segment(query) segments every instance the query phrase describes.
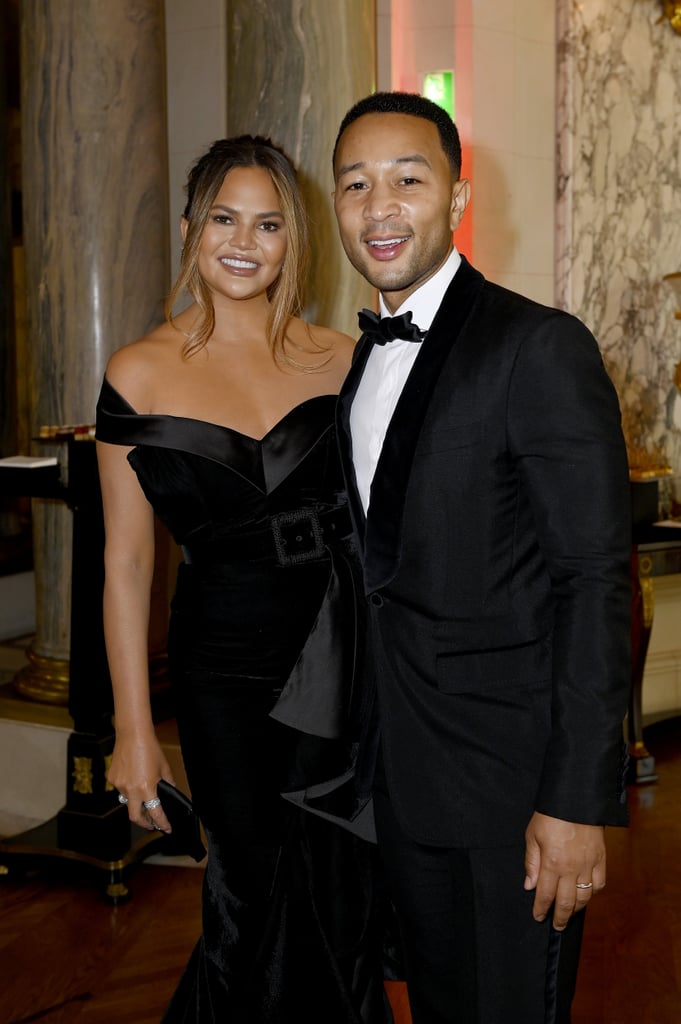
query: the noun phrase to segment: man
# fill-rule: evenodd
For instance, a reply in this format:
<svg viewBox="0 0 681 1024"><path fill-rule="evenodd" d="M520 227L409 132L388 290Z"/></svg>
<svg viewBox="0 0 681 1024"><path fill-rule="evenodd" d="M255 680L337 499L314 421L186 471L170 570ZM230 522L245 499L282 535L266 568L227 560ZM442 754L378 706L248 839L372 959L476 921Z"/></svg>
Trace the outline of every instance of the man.
<svg viewBox="0 0 681 1024"><path fill-rule="evenodd" d="M352 264L380 293L381 326L362 313L363 336L339 403L340 438L370 608L370 653L376 684L376 722L364 743L364 764L375 746L374 803L378 837L402 931L413 1024L553 1024L569 1021L585 905L605 884L604 824L626 824L622 728L629 686L629 489L618 404L593 337L577 319L488 283L454 248L451 240L469 201L469 182L460 178L460 144L455 126L442 110L416 94L378 93L355 104L341 125L334 152L335 206L343 246ZM408 312L421 332L411 341L410 317L390 323L385 317Z"/></svg>

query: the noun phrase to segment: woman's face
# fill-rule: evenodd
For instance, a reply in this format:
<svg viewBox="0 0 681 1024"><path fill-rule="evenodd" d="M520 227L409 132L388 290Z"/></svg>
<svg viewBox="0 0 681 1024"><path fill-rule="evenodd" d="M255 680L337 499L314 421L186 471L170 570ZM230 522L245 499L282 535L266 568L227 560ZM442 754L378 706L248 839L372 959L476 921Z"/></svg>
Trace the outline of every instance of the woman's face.
<svg viewBox="0 0 681 1024"><path fill-rule="evenodd" d="M213 302L219 301L221 297L231 300L243 300L263 295L280 274L287 248L287 230L278 196L268 172L262 167L238 167L231 170L225 177L212 207L201 238L198 259L199 272L213 294Z"/></svg>

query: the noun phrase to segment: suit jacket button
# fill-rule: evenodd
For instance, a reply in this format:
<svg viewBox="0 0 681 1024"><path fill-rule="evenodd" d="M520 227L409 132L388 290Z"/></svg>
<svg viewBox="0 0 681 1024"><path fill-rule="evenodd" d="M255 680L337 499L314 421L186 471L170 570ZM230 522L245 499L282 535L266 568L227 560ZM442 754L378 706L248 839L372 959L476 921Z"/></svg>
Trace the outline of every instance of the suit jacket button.
<svg viewBox="0 0 681 1024"><path fill-rule="evenodd" d="M374 592L376 593L371 594L370 599L371 603L376 607L382 607L384 603L382 595L378 592Z"/></svg>

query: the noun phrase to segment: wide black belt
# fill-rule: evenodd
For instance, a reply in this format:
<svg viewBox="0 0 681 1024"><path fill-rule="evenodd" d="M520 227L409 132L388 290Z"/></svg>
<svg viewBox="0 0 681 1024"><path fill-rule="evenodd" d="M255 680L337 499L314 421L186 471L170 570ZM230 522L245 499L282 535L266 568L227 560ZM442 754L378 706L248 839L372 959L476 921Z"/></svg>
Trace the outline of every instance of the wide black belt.
<svg viewBox="0 0 681 1024"><path fill-rule="evenodd" d="M256 532L232 536L192 539L182 547L185 562L189 564L205 564L209 562L247 561L253 559L271 557L279 566L291 566L326 558L328 546L351 534L351 522L347 506L326 510L307 508L279 513L271 516L266 527Z"/></svg>

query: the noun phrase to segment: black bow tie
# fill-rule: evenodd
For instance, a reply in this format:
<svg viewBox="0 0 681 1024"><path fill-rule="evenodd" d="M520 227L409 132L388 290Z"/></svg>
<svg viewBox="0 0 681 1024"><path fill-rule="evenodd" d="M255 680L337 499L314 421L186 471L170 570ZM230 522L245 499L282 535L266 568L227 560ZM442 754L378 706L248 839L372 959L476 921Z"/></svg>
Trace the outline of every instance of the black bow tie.
<svg viewBox="0 0 681 1024"><path fill-rule="evenodd" d="M412 323L412 312L407 312L397 317L380 317L372 311L365 308L358 315L359 328L365 334L371 337L374 342L381 345L394 340L407 340L417 342L422 342L427 332L420 329L416 324Z"/></svg>

